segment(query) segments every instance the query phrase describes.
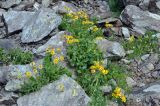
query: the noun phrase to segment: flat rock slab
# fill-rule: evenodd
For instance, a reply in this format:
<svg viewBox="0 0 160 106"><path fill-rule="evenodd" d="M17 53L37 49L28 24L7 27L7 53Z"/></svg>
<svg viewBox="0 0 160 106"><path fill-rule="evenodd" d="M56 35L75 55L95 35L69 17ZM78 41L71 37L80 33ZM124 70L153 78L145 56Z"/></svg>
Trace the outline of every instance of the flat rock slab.
<svg viewBox="0 0 160 106"><path fill-rule="evenodd" d="M16 31L21 30L22 30L22 29L25 25L28 20L34 15L34 12L20 11L9 11L4 13L3 12L3 16L5 21L6 27L7 25L8 34L10 34Z"/></svg>
<svg viewBox="0 0 160 106"><path fill-rule="evenodd" d="M13 49L20 48L20 47L14 40L10 39L0 39L0 48L2 48L7 51L11 49Z"/></svg>
<svg viewBox="0 0 160 106"><path fill-rule="evenodd" d="M6 0L5 2L1 2L0 1L1 5L2 8L6 8L6 9L16 5L20 4L22 0Z"/></svg>
<svg viewBox="0 0 160 106"><path fill-rule="evenodd" d="M45 37L53 30L58 27L61 22L61 17L54 12L54 10L46 8L41 8L41 9L37 11L34 15L27 23L23 29L22 34L21 41L24 43L36 42L41 40Z"/></svg>
<svg viewBox="0 0 160 106"><path fill-rule="evenodd" d="M127 25L131 25L132 27L143 28L147 30L154 30L158 32L160 32L160 15L154 14L148 11L144 11L139 8L139 7L132 5L128 5L124 10L121 15L121 20Z"/></svg>
<svg viewBox="0 0 160 106"><path fill-rule="evenodd" d="M18 106L24 106L24 103L27 106L88 106L89 104L90 98L89 98L81 87L81 86L76 83L72 78L68 77L65 75L63 75L60 79L43 87L38 91L24 96L19 98L17 102ZM63 90L62 88L61 86L63 86Z"/></svg>

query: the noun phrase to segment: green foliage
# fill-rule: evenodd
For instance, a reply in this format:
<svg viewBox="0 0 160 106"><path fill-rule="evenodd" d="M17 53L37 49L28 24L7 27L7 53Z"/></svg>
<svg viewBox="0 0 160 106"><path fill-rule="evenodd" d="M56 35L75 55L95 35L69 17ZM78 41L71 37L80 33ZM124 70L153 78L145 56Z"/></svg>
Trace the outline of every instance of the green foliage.
<svg viewBox="0 0 160 106"><path fill-rule="evenodd" d="M8 64L8 63L17 64L26 64L30 63L33 59L33 54L29 52L24 52L19 49L11 50L9 52L5 52L1 47L0 50L0 59L3 63Z"/></svg>
<svg viewBox="0 0 160 106"><path fill-rule="evenodd" d="M45 57L44 61L44 65L43 69L39 70L39 74L38 76L29 78L30 79L26 82L25 83L22 87L21 89L21 93L24 95L38 90L43 86L56 80L60 78L61 75L65 74L69 76L71 76L71 73L66 69L53 63L53 60L51 55L49 54Z"/></svg>
<svg viewBox="0 0 160 106"><path fill-rule="evenodd" d="M147 32L144 36L140 36L132 42L126 41L123 43L123 45L126 51L131 50L133 50L133 53L129 54L127 57L130 59L136 57L142 56L142 55L154 52L154 53L158 53L158 39L156 37L152 37L152 35L155 33L151 32Z"/></svg>

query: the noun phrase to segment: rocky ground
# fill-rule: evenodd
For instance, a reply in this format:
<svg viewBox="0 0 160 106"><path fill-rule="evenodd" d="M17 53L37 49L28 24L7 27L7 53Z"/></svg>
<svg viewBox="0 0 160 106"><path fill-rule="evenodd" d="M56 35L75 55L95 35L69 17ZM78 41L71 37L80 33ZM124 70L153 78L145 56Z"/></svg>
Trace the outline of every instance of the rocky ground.
<svg viewBox="0 0 160 106"><path fill-rule="evenodd" d="M123 105L130 106L160 106L160 60L159 56L160 46L160 0L119 0L120 4L124 7L120 15L121 16L114 17L109 5L108 0L74 0L63 1L57 0L0 0L0 48L3 48L7 53L11 49L19 48L23 51L27 52L28 51L34 54L34 60L37 66L43 63L43 59L46 53L47 47L62 48L62 54L66 57L66 49L65 40L61 38L70 32L60 30L58 27L61 24L63 15L69 13L66 7L70 8L73 13L81 10L86 11L90 18L98 17L97 26L102 28L105 39L100 39L96 41L97 46L104 54L105 61L113 57L119 65L123 65L127 67L129 72L125 72L132 74L125 78L129 87L132 88L130 93L126 94L127 98L127 102L121 105L114 101L107 103L106 106L119 106ZM32 68L29 63L25 64L5 64L0 59L0 106L54 106L58 105L63 106L87 106L92 99L86 94L84 89L75 81L76 75L69 77L67 75L63 75L57 80L43 87L38 91L22 96L19 91L26 80L25 75L25 71L32 71ZM151 36L158 38L158 52L153 51L131 59L128 59L127 55L132 53L132 50L126 50L121 40L126 42L134 35L134 39L144 35L148 31L153 31L157 33ZM106 21L114 26L108 29L101 27ZM111 92L112 88L109 86L104 87L105 92ZM61 83L64 84L65 89L62 93L62 89L57 86ZM68 67L67 62L63 62L61 66ZM22 74L21 78L17 78L20 71ZM110 40L111 36L114 39ZM72 92L74 96L70 95ZM76 88L76 93L74 92Z"/></svg>

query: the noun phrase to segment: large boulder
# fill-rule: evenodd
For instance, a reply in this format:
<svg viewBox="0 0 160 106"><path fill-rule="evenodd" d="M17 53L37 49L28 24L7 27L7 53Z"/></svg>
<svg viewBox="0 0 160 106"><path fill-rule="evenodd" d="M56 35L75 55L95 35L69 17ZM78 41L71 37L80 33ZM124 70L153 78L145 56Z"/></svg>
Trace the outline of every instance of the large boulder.
<svg viewBox="0 0 160 106"><path fill-rule="evenodd" d="M38 10L34 15L27 23L23 29L22 34L22 35L21 39L23 43L27 43L36 42L41 40L49 34L56 28L58 27L58 26L61 22L61 17L54 12L54 10L47 8L42 8Z"/></svg>
<svg viewBox="0 0 160 106"><path fill-rule="evenodd" d="M160 32L160 15L154 14L147 11L144 11L139 8L136 6L132 5L128 5L124 10L121 15L121 20L127 25L129 25L133 27L133 28L136 27L142 29L140 28L144 29L149 30L154 30Z"/></svg>
<svg viewBox="0 0 160 106"><path fill-rule="evenodd" d="M7 11L9 12L5 12L3 15L5 22L5 23L7 27L8 34L12 33L19 30L23 30L22 29L25 25L28 20L30 21L30 19L34 14L34 12L22 11Z"/></svg>
<svg viewBox="0 0 160 106"><path fill-rule="evenodd" d="M24 96L19 98L17 102L18 106L24 106L24 103L27 106L61 106L88 106L89 104L90 99L86 94L85 92L78 83L75 82L72 78L68 77L65 75L63 75L60 79L43 87L38 91Z"/></svg>
<svg viewBox="0 0 160 106"><path fill-rule="evenodd" d="M122 45L121 45L117 42L107 41L109 40L103 39L99 39L101 40L96 40L96 44L97 44L99 49L104 53L104 57L107 58L105 57L110 57L116 59L118 59L124 57L126 54L124 49Z"/></svg>
<svg viewBox="0 0 160 106"><path fill-rule="evenodd" d="M1 7L4 8L8 9L9 8L16 5L20 4L22 0L7 0L5 1L0 1Z"/></svg>

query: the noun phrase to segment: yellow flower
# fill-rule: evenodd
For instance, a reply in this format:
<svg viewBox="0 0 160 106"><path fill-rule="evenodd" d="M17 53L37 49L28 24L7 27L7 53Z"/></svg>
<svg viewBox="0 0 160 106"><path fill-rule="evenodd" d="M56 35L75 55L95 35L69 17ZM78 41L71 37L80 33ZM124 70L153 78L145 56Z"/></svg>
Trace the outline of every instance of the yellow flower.
<svg viewBox="0 0 160 106"><path fill-rule="evenodd" d="M28 78L29 78L33 75L32 74L30 71L26 71L28 72L25 72L25 76Z"/></svg>
<svg viewBox="0 0 160 106"><path fill-rule="evenodd" d="M93 25L94 23L88 20L84 21L82 21L83 26L84 25L87 24L89 24Z"/></svg>
<svg viewBox="0 0 160 106"><path fill-rule="evenodd" d="M43 68L43 65L39 65L38 68L41 69Z"/></svg>
<svg viewBox="0 0 160 106"><path fill-rule="evenodd" d="M105 38L102 37L96 37L96 40L101 40Z"/></svg>
<svg viewBox="0 0 160 106"><path fill-rule="evenodd" d="M36 65L35 62L31 62L30 64L31 66L35 66Z"/></svg>
<svg viewBox="0 0 160 106"><path fill-rule="evenodd" d="M96 69L96 65L95 67L94 65L90 67L91 70L95 70Z"/></svg>
<svg viewBox="0 0 160 106"><path fill-rule="evenodd" d="M117 87L116 88L114 91L116 93L117 93L121 92L121 88Z"/></svg>
<svg viewBox="0 0 160 106"><path fill-rule="evenodd" d="M133 35L129 38L129 42L133 42L135 39Z"/></svg>
<svg viewBox="0 0 160 106"><path fill-rule="evenodd" d="M105 26L106 28L110 28L114 26L113 25L106 22Z"/></svg>
<svg viewBox="0 0 160 106"><path fill-rule="evenodd" d="M93 26L92 29L94 32L98 31L99 30L97 26Z"/></svg>
<svg viewBox="0 0 160 106"><path fill-rule="evenodd" d="M108 74L109 71L107 70L102 70L102 72L104 75Z"/></svg>
<svg viewBox="0 0 160 106"><path fill-rule="evenodd" d="M95 70L91 70L91 73L95 73L97 71Z"/></svg>
<svg viewBox="0 0 160 106"><path fill-rule="evenodd" d="M53 62L54 64L58 64L59 60L59 58L55 57L57 58L54 58Z"/></svg>
<svg viewBox="0 0 160 106"><path fill-rule="evenodd" d="M104 67L100 65L99 64L99 69L98 67L99 71L103 71L104 69Z"/></svg>
<svg viewBox="0 0 160 106"><path fill-rule="evenodd" d="M71 11L71 8L70 8L66 6L64 6L65 10L70 11Z"/></svg>
<svg viewBox="0 0 160 106"><path fill-rule="evenodd" d="M123 95L120 97L122 102L126 102L126 96Z"/></svg>
<svg viewBox="0 0 160 106"><path fill-rule="evenodd" d="M61 52L61 48L57 48L57 51L60 52Z"/></svg>
<svg viewBox="0 0 160 106"><path fill-rule="evenodd" d="M33 71L36 75L38 73L37 69L33 69Z"/></svg>
<svg viewBox="0 0 160 106"><path fill-rule="evenodd" d="M50 50L50 54L53 56L55 53L54 49L53 48Z"/></svg>
<svg viewBox="0 0 160 106"><path fill-rule="evenodd" d="M63 61L64 61L64 56L60 56L60 60Z"/></svg>

